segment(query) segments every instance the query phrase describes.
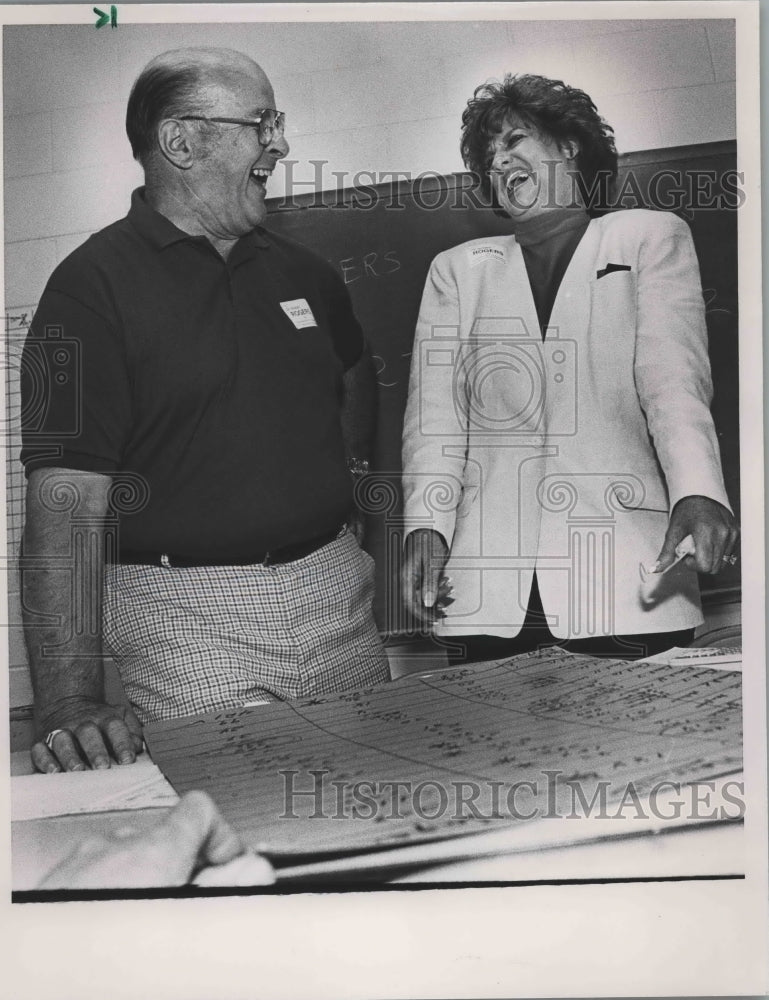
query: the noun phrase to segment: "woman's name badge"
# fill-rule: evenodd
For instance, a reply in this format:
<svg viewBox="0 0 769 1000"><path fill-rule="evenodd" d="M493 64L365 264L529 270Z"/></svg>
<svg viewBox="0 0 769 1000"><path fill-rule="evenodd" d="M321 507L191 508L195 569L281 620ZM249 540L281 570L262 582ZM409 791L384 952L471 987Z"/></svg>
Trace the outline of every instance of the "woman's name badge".
<svg viewBox="0 0 769 1000"><path fill-rule="evenodd" d="M505 252L502 248L492 245L482 245L470 248L469 253L471 266L475 266L486 261L496 261L505 262Z"/></svg>
<svg viewBox="0 0 769 1000"><path fill-rule="evenodd" d="M315 318L309 305L304 298L279 303L281 307L289 318L291 319L296 329L301 329L317 325Z"/></svg>

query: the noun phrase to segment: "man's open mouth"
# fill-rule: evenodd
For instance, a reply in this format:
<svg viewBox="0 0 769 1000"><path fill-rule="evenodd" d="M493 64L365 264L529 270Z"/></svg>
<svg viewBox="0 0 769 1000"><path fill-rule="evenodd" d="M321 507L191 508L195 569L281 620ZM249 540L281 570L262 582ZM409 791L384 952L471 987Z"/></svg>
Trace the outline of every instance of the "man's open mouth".
<svg viewBox="0 0 769 1000"><path fill-rule="evenodd" d="M251 172L251 176L260 186L265 187L268 180L272 172L272 171L266 168L262 168L256 167Z"/></svg>

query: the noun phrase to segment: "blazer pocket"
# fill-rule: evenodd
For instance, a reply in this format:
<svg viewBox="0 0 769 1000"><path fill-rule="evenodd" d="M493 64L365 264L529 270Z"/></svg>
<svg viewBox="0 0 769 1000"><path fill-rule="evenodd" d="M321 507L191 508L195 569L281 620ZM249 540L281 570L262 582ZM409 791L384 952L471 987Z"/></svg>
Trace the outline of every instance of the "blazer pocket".
<svg viewBox="0 0 769 1000"><path fill-rule="evenodd" d="M610 274L633 271L631 265L612 263L607 263L605 267L597 270L596 275L596 279L599 280Z"/></svg>
<svg viewBox="0 0 769 1000"><path fill-rule="evenodd" d="M636 308L636 298L637 280L635 272L630 270L612 271L600 278L594 277L590 282L592 312L594 321L624 324L628 320L634 323Z"/></svg>

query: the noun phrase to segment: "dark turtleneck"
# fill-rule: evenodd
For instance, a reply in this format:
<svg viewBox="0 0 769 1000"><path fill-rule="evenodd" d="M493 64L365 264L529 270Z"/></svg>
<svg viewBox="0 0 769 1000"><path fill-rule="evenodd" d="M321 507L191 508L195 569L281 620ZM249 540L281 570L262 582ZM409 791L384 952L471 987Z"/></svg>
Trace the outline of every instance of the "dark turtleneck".
<svg viewBox="0 0 769 1000"><path fill-rule="evenodd" d="M561 281L576 249L591 220L583 208L556 208L529 219L516 220L514 232L517 241L521 247L534 300L543 340Z"/></svg>
<svg viewBox="0 0 769 1000"><path fill-rule="evenodd" d="M556 208L529 219L516 220L514 232L517 241L521 247L534 300L543 340L561 281L576 249L591 220L582 208ZM549 635L535 571L533 578L523 634L532 634L530 630L543 630L543 634Z"/></svg>

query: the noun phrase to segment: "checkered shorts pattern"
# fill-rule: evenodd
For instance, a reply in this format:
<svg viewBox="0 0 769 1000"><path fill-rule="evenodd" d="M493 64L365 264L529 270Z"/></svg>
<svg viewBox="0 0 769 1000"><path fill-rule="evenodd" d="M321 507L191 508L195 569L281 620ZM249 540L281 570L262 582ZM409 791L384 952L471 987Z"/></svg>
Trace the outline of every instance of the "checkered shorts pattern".
<svg viewBox="0 0 769 1000"><path fill-rule="evenodd" d="M168 568L129 564L108 566L104 613L104 639L119 669L128 696L142 722L185 716L220 709L375 684L389 679L388 661L371 612L374 589L373 561L359 546L353 535L347 531L331 543L295 562L271 566Z"/></svg>

